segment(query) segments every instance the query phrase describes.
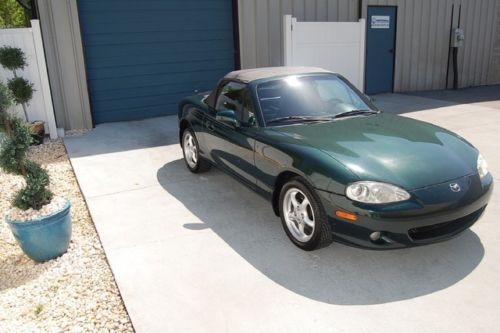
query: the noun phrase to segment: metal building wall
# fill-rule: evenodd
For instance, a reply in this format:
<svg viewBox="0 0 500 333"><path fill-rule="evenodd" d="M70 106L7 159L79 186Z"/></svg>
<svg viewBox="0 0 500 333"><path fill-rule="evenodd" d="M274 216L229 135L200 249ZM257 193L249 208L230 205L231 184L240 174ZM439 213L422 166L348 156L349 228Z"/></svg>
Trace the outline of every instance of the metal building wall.
<svg viewBox="0 0 500 333"><path fill-rule="evenodd" d="M495 43L496 27L496 23L499 19L498 15L500 6L500 0L472 0L462 1L462 5L461 26L464 30L466 38L463 49L459 51L459 87L474 86L488 84L488 80L489 72L494 70L492 62L493 48Z"/></svg>
<svg viewBox="0 0 500 333"><path fill-rule="evenodd" d="M450 38L450 26L457 27L459 6L461 5L461 20L460 25L465 31L465 45L459 51L458 57L459 67L459 87L475 86L500 82L500 40L498 36L500 31L500 0L362 0L362 17L366 18L367 5L386 5L397 6L397 33L394 87L394 91L409 91L442 89L452 86L453 71L451 66L449 42ZM248 68L282 64L281 26L283 14L291 14L300 21L358 21L358 0L239 0L240 34L242 68ZM452 17L452 5L455 10Z"/></svg>
<svg viewBox="0 0 500 333"><path fill-rule="evenodd" d="M71 129L92 128L92 123L83 54L77 6L76 1L72 0L42 0L36 2L40 21L52 96L57 125L60 128Z"/></svg>
<svg viewBox="0 0 500 333"><path fill-rule="evenodd" d="M500 84L500 4L498 4L496 11L496 23L494 36L494 40L490 63L490 68L488 72L488 84Z"/></svg>
<svg viewBox="0 0 500 333"><path fill-rule="evenodd" d="M363 17L366 17L366 11L367 5L386 5L397 6L398 16L397 29L395 75L394 87L395 91L411 91L441 89L452 87L451 81L453 77L451 63L449 43L450 37L450 27L458 27L460 11L460 27L464 28L465 36L464 47L460 48L458 54L458 87L476 86L491 83L488 77L489 73L492 69L492 53L495 36L495 23L498 17L496 8L500 5L499 0L363 0ZM446 80L448 72L448 84Z"/></svg>

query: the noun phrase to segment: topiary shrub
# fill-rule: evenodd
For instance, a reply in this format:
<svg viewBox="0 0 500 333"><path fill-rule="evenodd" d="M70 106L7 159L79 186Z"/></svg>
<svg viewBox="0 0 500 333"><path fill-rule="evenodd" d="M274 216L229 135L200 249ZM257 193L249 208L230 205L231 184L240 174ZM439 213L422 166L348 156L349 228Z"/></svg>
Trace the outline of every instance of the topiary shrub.
<svg viewBox="0 0 500 333"><path fill-rule="evenodd" d="M24 112L25 120L28 121L27 110L26 104L30 101L33 95L33 84L27 80L21 77L18 77L16 71L24 68L27 64L24 52L19 48L4 46L0 48L0 63L4 68L13 72L14 78L10 79L8 83L8 87L12 92L14 99L17 104L21 104Z"/></svg>
<svg viewBox="0 0 500 333"><path fill-rule="evenodd" d="M25 56L23 52L20 48L16 48L8 46L3 46L5 47L0 47L0 64L5 68L14 72L14 75L16 75L16 70L22 69L27 65Z"/></svg>
<svg viewBox="0 0 500 333"><path fill-rule="evenodd" d="M0 82L0 130L5 131L5 123L3 115L4 115L9 107L13 104L13 99L11 93L7 87L8 86L6 86Z"/></svg>
<svg viewBox="0 0 500 333"><path fill-rule="evenodd" d="M26 103L30 101L33 95L34 90L33 89L33 84L27 80L21 77L14 77L8 81L8 87L12 93L14 99L16 103L21 104Z"/></svg>
<svg viewBox="0 0 500 333"><path fill-rule="evenodd" d="M24 159L25 157L32 139L31 138L29 127L23 123L21 119L7 115L4 118L4 122L8 124L7 137L2 143L0 151L0 166L6 173L21 175L23 172Z"/></svg>
<svg viewBox="0 0 500 333"><path fill-rule="evenodd" d="M5 85L0 82L0 115L3 120L6 136L2 141L0 149L0 168L7 173L21 175L25 178L26 186L17 192L16 192L12 201L13 206L23 210L31 208L37 210L50 202L53 196L52 192L48 189L49 183L49 177L47 173L41 166L34 162L27 159L26 155L32 139L30 133L30 128L24 121L8 114L7 110L12 100Z"/></svg>
<svg viewBox="0 0 500 333"><path fill-rule="evenodd" d="M25 165L26 169L26 186L17 192L15 194L12 202L13 206L17 207L23 210L31 208L38 210L50 202L53 196L52 192L47 188L49 185L49 177L46 171L41 166L34 162L28 160Z"/></svg>

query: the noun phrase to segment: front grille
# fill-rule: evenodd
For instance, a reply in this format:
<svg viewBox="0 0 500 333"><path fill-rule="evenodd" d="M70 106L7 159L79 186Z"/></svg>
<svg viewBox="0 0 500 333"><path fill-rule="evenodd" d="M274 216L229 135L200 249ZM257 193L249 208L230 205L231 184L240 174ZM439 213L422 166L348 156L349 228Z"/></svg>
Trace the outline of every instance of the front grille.
<svg viewBox="0 0 500 333"><path fill-rule="evenodd" d="M422 227L413 228L408 231L408 234L412 240L417 241L422 241L445 237L453 235L458 233L464 230L472 225L482 214L486 207L486 205L480 209L472 213L461 218L446 222Z"/></svg>

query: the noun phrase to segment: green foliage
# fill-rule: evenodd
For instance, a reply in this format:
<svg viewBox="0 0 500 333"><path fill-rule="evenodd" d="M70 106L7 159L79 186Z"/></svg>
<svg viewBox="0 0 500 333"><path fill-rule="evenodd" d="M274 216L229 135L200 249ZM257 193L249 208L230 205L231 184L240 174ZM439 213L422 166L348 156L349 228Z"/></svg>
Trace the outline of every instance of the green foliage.
<svg viewBox="0 0 500 333"><path fill-rule="evenodd" d="M38 304L35 309L34 312L36 316L37 314L37 316L43 311L44 307L42 304Z"/></svg>
<svg viewBox="0 0 500 333"><path fill-rule="evenodd" d="M3 140L0 151L0 166L5 172L13 174L23 175L26 181L26 186L17 192L16 192L12 201L13 206L17 207L24 210L31 208L38 209L49 203L53 196L52 192L48 189L49 181L49 177L47 173L41 166L34 162L26 159L26 155L32 139L30 133L30 129L27 123L16 117L5 116L4 119L8 125L7 138Z"/></svg>
<svg viewBox="0 0 500 333"><path fill-rule="evenodd" d="M10 134L6 140L2 144L0 151L0 166L5 172L13 174L21 174L25 162L24 160L32 140L29 127L21 119L14 117L7 117L7 120L10 124Z"/></svg>
<svg viewBox="0 0 500 333"><path fill-rule="evenodd" d="M8 108L12 105L13 105L13 99L11 95L11 93L7 86L0 81L0 129L1 131L5 131L5 123L7 114L6 112ZM1 139L1 134L0 137Z"/></svg>
<svg viewBox="0 0 500 333"><path fill-rule="evenodd" d="M26 186L15 194L12 204L14 206L24 210L31 208L38 210L50 202L53 196L52 192L47 189L49 182L49 177L46 171L38 164L32 161L26 161Z"/></svg>
<svg viewBox="0 0 500 333"><path fill-rule="evenodd" d="M0 117L3 118L3 115L7 110L13 103L13 99L10 91L4 83L0 81Z"/></svg>
<svg viewBox="0 0 500 333"><path fill-rule="evenodd" d="M0 0L0 28L10 28L25 27L29 26L29 20L31 17L31 10L24 8L15 0Z"/></svg>
<svg viewBox="0 0 500 333"><path fill-rule="evenodd" d="M0 64L5 68L9 70L14 71L19 69L23 69L26 65L26 58L23 51L19 48L12 47L8 46L0 47Z"/></svg>
<svg viewBox="0 0 500 333"><path fill-rule="evenodd" d="M12 93L12 95L16 103L21 104L26 103L30 101L33 95L34 90L33 88L33 84L29 81L21 77L14 77L8 81L8 87Z"/></svg>

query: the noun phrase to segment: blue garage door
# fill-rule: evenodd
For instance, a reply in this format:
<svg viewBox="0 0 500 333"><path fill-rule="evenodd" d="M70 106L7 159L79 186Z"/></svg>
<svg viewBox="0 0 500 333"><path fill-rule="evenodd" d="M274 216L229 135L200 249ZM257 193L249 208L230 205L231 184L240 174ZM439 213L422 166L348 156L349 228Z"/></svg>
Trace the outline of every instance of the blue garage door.
<svg viewBox="0 0 500 333"><path fill-rule="evenodd" d="M234 69L234 54L232 8L232 0L79 0L78 5L94 124L98 123L139 119L177 113L177 104L181 98L194 92L212 89L218 80L226 73Z"/></svg>

